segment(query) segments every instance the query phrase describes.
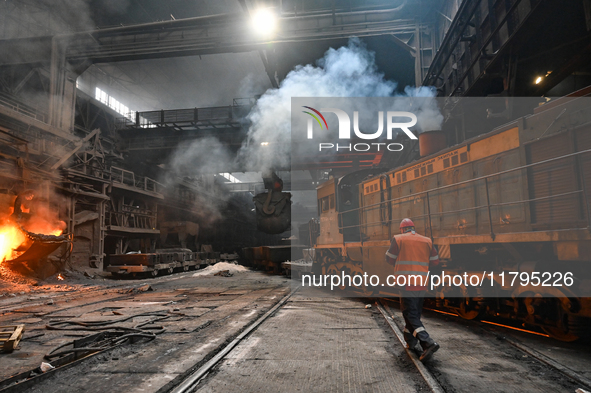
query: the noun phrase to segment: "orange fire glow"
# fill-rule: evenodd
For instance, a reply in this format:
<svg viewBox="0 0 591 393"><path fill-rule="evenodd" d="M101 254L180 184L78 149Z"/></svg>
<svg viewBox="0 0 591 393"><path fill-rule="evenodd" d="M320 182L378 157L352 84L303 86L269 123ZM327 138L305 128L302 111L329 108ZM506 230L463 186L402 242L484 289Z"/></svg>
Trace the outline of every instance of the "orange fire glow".
<svg viewBox="0 0 591 393"><path fill-rule="evenodd" d="M57 277L58 280L64 280L63 276L60 274L58 274Z"/></svg>
<svg viewBox="0 0 591 393"><path fill-rule="evenodd" d="M4 224L0 226L0 262L13 259L17 257L30 247L32 242L15 223L9 220L4 220ZM62 221L53 224L41 218L36 219L32 219L23 226L28 231L37 234L52 235L57 236L62 234L67 225Z"/></svg>
<svg viewBox="0 0 591 393"><path fill-rule="evenodd" d="M0 263L9 260L15 259L23 253L32 245L33 241L26 235L25 231L35 234L52 235L57 236L61 235L66 228L65 222L59 220L57 212L51 210L47 204L34 204L34 193L29 193L28 195L24 195L25 201L19 208L18 214L14 214L15 211L14 206L18 198L14 196L0 195Z"/></svg>
<svg viewBox="0 0 591 393"><path fill-rule="evenodd" d="M19 229L13 224L8 224L0 227L0 261L8 260L12 259L17 256L15 250L27 240L23 232Z"/></svg>

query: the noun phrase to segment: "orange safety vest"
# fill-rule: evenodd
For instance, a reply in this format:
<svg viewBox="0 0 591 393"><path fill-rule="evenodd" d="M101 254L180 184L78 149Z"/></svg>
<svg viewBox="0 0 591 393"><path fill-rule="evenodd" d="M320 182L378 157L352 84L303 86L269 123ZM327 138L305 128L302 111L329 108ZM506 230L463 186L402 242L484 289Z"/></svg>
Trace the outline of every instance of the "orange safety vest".
<svg viewBox="0 0 591 393"><path fill-rule="evenodd" d="M394 275L406 275L406 286L415 286L420 287L422 282L428 274L430 261L430 256L433 245L430 238L411 232L406 233L394 236L394 238L397 243L399 251L394 269ZM421 279L416 279L409 276L421 276Z"/></svg>

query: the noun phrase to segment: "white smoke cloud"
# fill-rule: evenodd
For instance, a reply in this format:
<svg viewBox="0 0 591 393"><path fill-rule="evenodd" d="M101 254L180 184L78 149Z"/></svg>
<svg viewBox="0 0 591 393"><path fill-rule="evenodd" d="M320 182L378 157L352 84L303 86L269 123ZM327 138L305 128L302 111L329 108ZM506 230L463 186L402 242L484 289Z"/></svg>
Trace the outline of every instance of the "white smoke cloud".
<svg viewBox="0 0 591 393"><path fill-rule="evenodd" d="M330 48L316 65L309 65L298 66L286 76L278 89L269 89L260 98L247 117L251 123L246 140L241 148L237 157L226 149L222 143L213 138L197 140L180 148L172 157L167 167L175 178L203 173L226 172L228 167L239 168L243 171L263 172L270 169L289 168L291 148L291 97L405 97L393 105L404 105L404 110L412 110L418 117L417 129L428 130L437 128L443 119L437 107L434 90L426 87L413 88L407 87L403 94L396 94L397 83L385 79L383 74L379 72L375 63L375 54L367 49L360 40L353 38L347 46L336 49ZM359 122L374 121L377 114L368 100L367 117ZM209 207L212 211L219 211L220 203ZM246 79L244 85L249 87L251 80Z"/></svg>
<svg viewBox="0 0 591 393"><path fill-rule="evenodd" d="M227 171L227 165L232 162L232 154L218 139L211 137L198 139L184 145L179 146L166 165L166 177L160 181L169 193L174 193L175 187L183 182L194 192L193 211L201 218L201 223L209 224L222 217L222 213L229 198L229 194L220 192L213 184L213 174ZM207 174L205 178L201 176Z"/></svg>
<svg viewBox="0 0 591 393"><path fill-rule="evenodd" d="M248 137L239 154L240 165L248 170L259 171L281 167L289 167L291 131L291 97L384 97L399 96L395 92L398 83L384 79L384 74L379 72L375 63L375 54L367 49L359 39L353 38L346 47L328 50L323 58L318 61L316 66L312 65L298 66L286 76L278 89L270 89L260 98L248 117L252 124L249 130ZM402 97L416 97L411 108L419 118L418 126L422 131L439 127L443 119L434 100L424 98L436 96L434 90L426 87L415 88L407 87Z"/></svg>

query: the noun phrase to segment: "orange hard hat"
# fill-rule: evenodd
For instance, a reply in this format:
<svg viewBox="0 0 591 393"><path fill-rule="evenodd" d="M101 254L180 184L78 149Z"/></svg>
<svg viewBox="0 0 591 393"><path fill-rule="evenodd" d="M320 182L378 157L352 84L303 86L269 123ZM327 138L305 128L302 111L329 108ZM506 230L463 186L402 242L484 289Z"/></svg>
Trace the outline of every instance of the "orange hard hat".
<svg viewBox="0 0 591 393"><path fill-rule="evenodd" d="M400 226L400 230L407 227L413 227L415 226L412 220L408 218L405 218L401 221Z"/></svg>

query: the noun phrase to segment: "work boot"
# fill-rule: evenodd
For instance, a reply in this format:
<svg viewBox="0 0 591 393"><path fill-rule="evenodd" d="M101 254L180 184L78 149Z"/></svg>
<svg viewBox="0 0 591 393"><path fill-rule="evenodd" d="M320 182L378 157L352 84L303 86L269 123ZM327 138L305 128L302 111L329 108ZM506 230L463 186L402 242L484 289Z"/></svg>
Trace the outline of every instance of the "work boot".
<svg viewBox="0 0 591 393"><path fill-rule="evenodd" d="M440 348L439 344L435 342L433 342L428 346L424 349L419 359L421 362L425 362L430 360L435 352Z"/></svg>
<svg viewBox="0 0 591 393"><path fill-rule="evenodd" d="M413 349L416 347L419 342L419 340L411 334L408 330L409 329L405 327L403 334L404 339L408 346L408 348Z"/></svg>
<svg viewBox="0 0 591 393"><path fill-rule="evenodd" d="M412 337L412 339L406 341L407 348L417 353L417 355L421 354L423 351L423 350L419 345L419 340L415 339L417 338Z"/></svg>
<svg viewBox="0 0 591 393"><path fill-rule="evenodd" d="M418 355L420 356L420 355L423 351L420 345L419 344L419 340L414 339L416 340L412 341L408 341L406 342L407 346L407 348L413 351Z"/></svg>

